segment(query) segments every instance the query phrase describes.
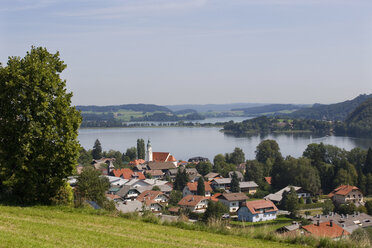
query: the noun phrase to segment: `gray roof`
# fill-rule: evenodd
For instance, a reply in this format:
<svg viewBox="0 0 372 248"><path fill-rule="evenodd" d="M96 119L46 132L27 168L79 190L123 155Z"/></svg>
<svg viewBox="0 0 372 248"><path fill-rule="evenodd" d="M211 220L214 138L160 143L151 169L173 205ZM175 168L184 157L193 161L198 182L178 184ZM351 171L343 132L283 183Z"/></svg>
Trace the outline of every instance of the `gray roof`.
<svg viewBox="0 0 372 248"><path fill-rule="evenodd" d="M140 211L142 208L142 203L136 200L134 201L128 201L125 203L120 203L122 202L117 203L116 208L119 211L125 213Z"/></svg>
<svg viewBox="0 0 372 248"><path fill-rule="evenodd" d="M242 173L239 171L235 171L236 175L237 173L237 178L239 179L243 179L244 178ZM228 174L229 177L232 178L234 171L230 171Z"/></svg>
<svg viewBox="0 0 372 248"><path fill-rule="evenodd" d="M292 187L297 191L301 189L301 187L295 186L288 186L280 190L273 194L270 194L264 197L264 199L273 201L280 202L282 200L282 196L284 192L289 192L291 187Z"/></svg>
<svg viewBox="0 0 372 248"><path fill-rule="evenodd" d="M231 178L221 178L217 179L213 179L213 181L214 181L218 184L230 184L231 182Z"/></svg>
<svg viewBox="0 0 372 248"><path fill-rule="evenodd" d="M240 189L241 188L251 188L258 187L258 185L253 181L249 181L245 182L239 182Z"/></svg>
<svg viewBox="0 0 372 248"><path fill-rule="evenodd" d="M220 173L209 172L211 173L206 174L205 177L208 178L214 178L220 175L218 174Z"/></svg>
<svg viewBox="0 0 372 248"><path fill-rule="evenodd" d="M152 170L160 170L173 169L178 167L172 163L174 162L148 162L148 167Z"/></svg>
<svg viewBox="0 0 372 248"><path fill-rule="evenodd" d="M248 199L248 197L243 193L225 193L217 197L219 199L226 199L228 201L244 201Z"/></svg>
<svg viewBox="0 0 372 248"><path fill-rule="evenodd" d="M138 189L128 185L124 185L123 188L122 186L118 192L116 192L116 196L117 195L121 197L124 197L129 191L130 190L137 190L139 193L139 190Z"/></svg>
<svg viewBox="0 0 372 248"><path fill-rule="evenodd" d="M172 191L172 187L168 186L170 185L165 184L163 185L155 185L160 188L160 191L164 193L168 193ZM151 189L155 186L146 186L144 187L137 187L136 190L137 190L141 193L147 190L153 190Z"/></svg>

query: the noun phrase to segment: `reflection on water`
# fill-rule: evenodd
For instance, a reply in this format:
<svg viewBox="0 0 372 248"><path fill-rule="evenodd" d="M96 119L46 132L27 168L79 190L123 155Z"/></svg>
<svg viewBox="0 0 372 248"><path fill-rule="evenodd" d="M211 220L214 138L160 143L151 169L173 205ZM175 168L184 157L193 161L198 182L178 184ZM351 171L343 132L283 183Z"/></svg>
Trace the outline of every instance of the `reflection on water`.
<svg viewBox="0 0 372 248"><path fill-rule="evenodd" d="M216 154L221 153L232 152L235 147L239 147L243 149L247 159L254 159L256 146L263 140L268 139L273 139L277 141L284 156L290 155L294 157L300 157L309 143L322 143L334 145L349 150L355 147L366 149L372 145L372 139L365 139L333 136L321 137L314 136L307 134L266 134L246 135L238 137L220 132L220 128L199 128L177 127L171 127L169 128L122 128L100 129L79 129L79 139L82 146L87 149L91 149L96 138L98 138L101 142L104 150L114 149L123 152L128 148L136 145L136 139L141 138L146 140L150 138L152 143L153 151L164 151L171 152L176 158L185 160L191 157L198 156L203 156L212 159Z"/></svg>

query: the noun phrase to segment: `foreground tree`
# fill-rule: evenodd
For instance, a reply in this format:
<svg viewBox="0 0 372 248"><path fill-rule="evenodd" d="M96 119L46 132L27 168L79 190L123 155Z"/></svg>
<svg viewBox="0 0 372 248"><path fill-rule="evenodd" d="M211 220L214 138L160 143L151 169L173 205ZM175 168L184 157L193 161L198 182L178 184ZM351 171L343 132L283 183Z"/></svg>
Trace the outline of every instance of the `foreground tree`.
<svg viewBox="0 0 372 248"><path fill-rule="evenodd" d="M77 140L78 130L81 120L80 114L71 104L72 93L66 93L66 81L60 78L60 73L67 67L59 57L59 53L51 54L44 48L33 46L24 58L16 57L10 57L6 67L0 67L0 195L6 194L8 199L12 199L20 203L32 203L49 204L53 198L64 184L64 178L72 174L73 168L77 163L80 147Z"/></svg>
<svg viewBox="0 0 372 248"><path fill-rule="evenodd" d="M209 200L208 202L208 206L203 216L203 220L206 222L211 221L218 219L221 219L222 215L226 213L228 213L228 208L222 203L220 201L216 202Z"/></svg>
<svg viewBox="0 0 372 248"><path fill-rule="evenodd" d="M101 176L100 172L96 170L93 167L89 166L84 168L83 172L79 175L77 179L76 192L76 200L78 201L78 205L80 205L86 200L94 201L95 202L102 207L107 200L105 194L105 192L109 189L110 185L108 178Z"/></svg>

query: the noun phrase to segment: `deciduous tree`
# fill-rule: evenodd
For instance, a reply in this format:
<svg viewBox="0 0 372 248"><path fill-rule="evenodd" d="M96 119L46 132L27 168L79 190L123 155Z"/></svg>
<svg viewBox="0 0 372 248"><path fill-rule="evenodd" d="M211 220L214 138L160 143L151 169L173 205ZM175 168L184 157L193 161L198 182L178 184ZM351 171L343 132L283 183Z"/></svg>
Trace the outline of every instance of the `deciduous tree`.
<svg viewBox="0 0 372 248"><path fill-rule="evenodd" d="M9 197L21 203L32 203L49 204L51 198L55 196L60 188L64 183L64 179L72 173L74 166L76 166L80 148L77 138L81 118L79 113L71 104L72 93L66 93L66 81L61 79L60 75L67 65L60 59L58 51L54 54L48 52L46 48L32 47L24 58L16 57L10 57L5 67L0 66L0 194L7 192Z"/></svg>

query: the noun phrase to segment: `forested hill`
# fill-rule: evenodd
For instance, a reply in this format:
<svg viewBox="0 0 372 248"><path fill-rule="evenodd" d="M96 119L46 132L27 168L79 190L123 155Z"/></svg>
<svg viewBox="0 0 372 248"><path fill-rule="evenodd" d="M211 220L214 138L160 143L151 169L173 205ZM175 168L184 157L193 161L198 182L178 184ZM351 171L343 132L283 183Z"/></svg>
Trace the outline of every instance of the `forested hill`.
<svg viewBox="0 0 372 248"><path fill-rule="evenodd" d="M369 99L365 101L352 112L347 118L345 122L347 129L348 134L353 135L357 135L355 134L362 135L371 136L372 132L372 98Z"/></svg>
<svg viewBox="0 0 372 248"><path fill-rule="evenodd" d="M172 113L172 112L169 108L162 106L151 104L126 104L124 105L120 105L100 106L91 105L89 106L76 106L77 109L82 111L97 112L117 112L121 110L128 110L142 112L158 112L156 111L167 112Z"/></svg>
<svg viewBox="0 0 372 248"><path fill-rule="evenodd" d="M326 120L339 120L344 121L350 113L356 109L359 105L368 99L372 98L372 94L368 95L364 94L350 100L338 103L326 105L320 104L314 104L311 108L307 108L301 109L287 115L293 118L303 118L307 119Z"/></svg>
<svg viewBox="0 0 372 248"><path fill-rule="evenodd" d="M250 116L253 115L272 114L279 113L283 111L288 111L297 110L305 107L306 105L283 104L282 104L271 104L267 105L254 107L232 109L232 111L243 111L245 116L246 115Z"/></svg>

